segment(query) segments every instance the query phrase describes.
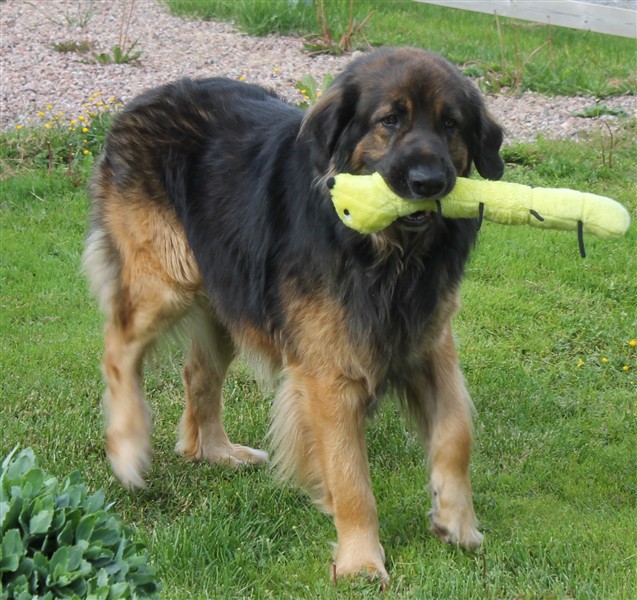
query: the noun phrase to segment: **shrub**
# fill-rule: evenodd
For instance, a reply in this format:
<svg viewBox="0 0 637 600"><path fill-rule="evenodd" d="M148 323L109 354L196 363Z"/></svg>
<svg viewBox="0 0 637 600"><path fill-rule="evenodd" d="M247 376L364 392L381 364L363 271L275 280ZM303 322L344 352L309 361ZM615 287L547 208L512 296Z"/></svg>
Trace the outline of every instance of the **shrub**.
<svg viewBox="0 0 637 600"><path fill-rule="evenodd" d="M77 471L72 473L61 483L38 467L33 452L29 447L17 454L15 449L3 461L0 482L0 516L1 524L0 561L1 599L17 599L88 598L99 600L113 600L121 598L157 598L159 590L155 568L148 565L148 557L143 545L130 541L130 530L123 526L118 516L109 511L112 505L105 505L104 491L89 494Z"/></svg>

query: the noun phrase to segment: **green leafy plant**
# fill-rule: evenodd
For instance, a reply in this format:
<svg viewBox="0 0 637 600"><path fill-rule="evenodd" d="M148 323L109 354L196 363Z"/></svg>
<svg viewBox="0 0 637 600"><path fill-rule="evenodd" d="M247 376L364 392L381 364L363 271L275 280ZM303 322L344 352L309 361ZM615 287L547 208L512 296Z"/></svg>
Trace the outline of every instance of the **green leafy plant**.
<svg viewBox="0 0 637 600"><path fill-rule="evenodd" d="M609 107L604 104L595 103L595 104L580 111L574 112L572 114L577 117L584 118L597 118L603 116L612 116L625 118L629 116L623 108L615 108Z"/></svg>
<svg viewBox="0 0 637 600"><path fill-rule="evenodd" d="M148 564L148 557L143 545L130 541L130 531L110 509L112 505L106 505L103 490L90 495L77 470L61 482L38 467L33 451L28 448L18 453L16 448L3 461L0 482L0 515L1 521L0 562L1 600L12 598L18 600L37 598L50 599L58 597L77 598L89 597L98 600L113 600L121 598L157 598L159 591L155 568Z"/></svg>
<svg viewBox="0 0 637 600"><path fill-rule="evenodd" d="M142 53L141 51L134 51L137 44L137 40L126 48L119 45L116 45L111 48L110 52L93 53L93 56L96 61L101 64L123 64L133 62L139 59Z"/></svg>
<svg viewBox="0 0 637 600"><path fill-rule="evenodd" d="M308 74L302 77L297 83L295 87L302 94L305 99L298 103L299 108L307 108L315 103L332 82L335 76L327 73L320 84L313 76Z"/></svg>

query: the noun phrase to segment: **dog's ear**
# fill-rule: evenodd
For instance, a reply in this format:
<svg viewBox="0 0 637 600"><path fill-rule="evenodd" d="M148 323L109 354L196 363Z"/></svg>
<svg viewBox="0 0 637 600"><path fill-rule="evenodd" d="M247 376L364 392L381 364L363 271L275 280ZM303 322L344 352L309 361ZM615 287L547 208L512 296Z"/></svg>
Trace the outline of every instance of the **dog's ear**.
<svg viewBox="0 0 637 600"><path fill-rule="evenodd" d="M358 90L354 84L342 76L336 80L307 112L303 120L299 135L299 140L308 142L311 146L311 157L313 165L318 173L323 174L327 172L331 163L340 168L345 168L345 164L340 164L339 155L344 154L342 141L355 116L358 96ZM342 157L347 163L347 155Z"/></svg>
<svg viewBox="0 0 637 600"><path fill-rule="evenodd" d="M491 116L485 108L481 98L480 97L478 107L479 115L474 129L471 143L472 159L480 175L486 179L495 180L499 180L503 174L504 164L499 152L503 141L503 129Z"/></svg>

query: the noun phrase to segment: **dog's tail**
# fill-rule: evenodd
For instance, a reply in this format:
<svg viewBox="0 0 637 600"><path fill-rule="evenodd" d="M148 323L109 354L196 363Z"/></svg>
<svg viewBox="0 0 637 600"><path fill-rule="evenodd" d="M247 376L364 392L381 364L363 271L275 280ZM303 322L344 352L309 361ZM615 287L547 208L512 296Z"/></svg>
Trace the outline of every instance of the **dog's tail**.
<svg viewBox="0 0 637 600"><path fill-rule="evenodd" d="M101 186L97 184L97 180L100 176L103 165L101 161L97 166L91 188L91 194L93 198L89 229L82 258L82 264L83 270L88 279L92 295L98 300L100 308L104 314L109 314L118 289L122 260L116 246L104 221L103 209L103 199L101 195Z"/></svg>

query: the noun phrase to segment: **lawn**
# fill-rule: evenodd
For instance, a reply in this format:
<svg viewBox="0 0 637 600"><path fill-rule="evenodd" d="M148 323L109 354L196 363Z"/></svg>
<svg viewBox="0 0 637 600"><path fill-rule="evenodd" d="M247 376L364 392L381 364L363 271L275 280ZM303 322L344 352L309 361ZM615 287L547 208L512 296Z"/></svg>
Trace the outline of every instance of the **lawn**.
<svg viewBox="0 0 637 600"><path fill-rule="evenodd" d="M476 445L472 467L476 509L487 541L477 553L467 553L442 544L428 533L426 475L422 451L389 398L369 425L368 438L372 475L391 580L387 595L392 598L576 598L633 599L637 581L637 348L630 343L637 338L637 150L635 120L624 119L614 126L612 165L608 158L609 139L603 129L578 143L543 140L507 148L505 179L535 185L571 187L612 196L628 206L634 222L626 236L616 241L586 238L588 259L580 260L575 234L485 223L463 287L463 308L455 322L461 362L476 406ZM149 369L146 391L155 416L154 459L147 490L128 494L112 476L103 448L102 383L99 369L102 321L79 268L89 206L85 186L92 160L91 153L69 166L61 154L52 158L46 147L65 148L60 132L28 130L1 134L0 281L1 455L16 447L32 446L43 468L60 478L77 468L92 489L102 488L137 539L146 543L163 585L162 598L331 598L378 597L378 585L363 581L331 583L329 574L333 526L295 486L277 484L268 469L229 470L218 466L188 463L174 453L175 431L182 407L181 356L178 346L167 344ZM265 445L271 391L260 392L250 373L239 362L226 384L227 425L233 439L259 448ZM577 44L604 43L606 56L625 56L625 40L567 32L578 52L570 65L584 91L588 82L601 80L610 62L584 61ZM394 21L372 18L377 43L415 43L395 26L412 7L410 3L396 3ZM471 15L479 24L462 35L476 46L483 15ZM441 23L455 22L458 12L435 9ZM378 9L392 14L391 3L380 3ZM633 62L622 85L635 77ZM519 36L536 35L536 29L523 29Z"/></svg>

